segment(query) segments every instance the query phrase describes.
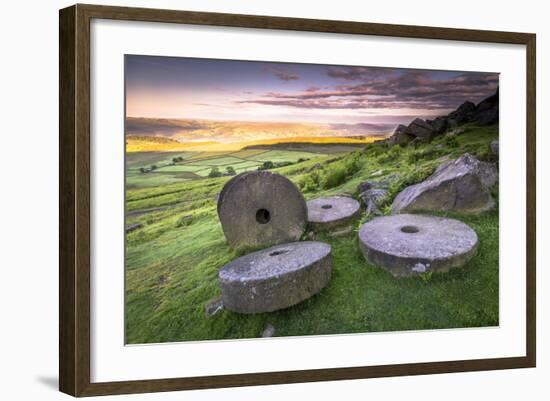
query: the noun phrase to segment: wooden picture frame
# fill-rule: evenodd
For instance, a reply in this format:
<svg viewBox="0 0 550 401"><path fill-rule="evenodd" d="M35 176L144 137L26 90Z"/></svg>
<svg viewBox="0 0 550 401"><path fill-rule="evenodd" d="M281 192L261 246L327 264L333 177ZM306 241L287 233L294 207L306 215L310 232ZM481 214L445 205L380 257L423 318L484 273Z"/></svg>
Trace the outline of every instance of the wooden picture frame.
<svg viewBox="0 0 550 401"><path fill-rule="evenodd" d="M536 234L535 220L536 212L535 163L536 98L535 87L536 61L535 57L536 39L535 34L381 24L260 16L85 5L79 4L60 10L59 21L60 34L59 109L60 136L59 193L59 254L60 258L59 329L59 391L75 396L87 396L213 388L382 377L534 367L536 362L536 270L535 266ZM95 18L100 19L157 22L218 26L397 37L526 45L527 95L527 117L526 122L527 160L526 295L526 357L517 357L339 368L163 379L92 383L90 379L91 346L90 321L90 74L90 21Z"/></svg>

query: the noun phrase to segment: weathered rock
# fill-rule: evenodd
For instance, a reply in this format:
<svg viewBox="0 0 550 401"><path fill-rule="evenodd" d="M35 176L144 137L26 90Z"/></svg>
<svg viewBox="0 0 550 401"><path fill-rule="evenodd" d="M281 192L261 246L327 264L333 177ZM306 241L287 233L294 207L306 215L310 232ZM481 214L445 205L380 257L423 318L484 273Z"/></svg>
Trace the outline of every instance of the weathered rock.
<svg viewBox="0 0 550 401"><path fill-rule="evenodd" d="M462 128L454 128L450 130L445 134L445 136L450 137L457 136L462 134L466 131Z"/></svg>
<svg viewBox="0 0 550 401"><path fill-rule="evenodd" d="M447 123L448 129L453 129L457 127L458 127L458 125L457 121L453 118L447 118Z"/></svg>
<svg viewBox="0 0 550 401"><path fill-rule="evenodd" d="M374 187L374 181L362 181L357 187L357 192L361 193L366 191Z"/></svg>
<svg viewBox="0 0 550 401"><path fill-rule="evenodd" d="M407 127L403 125L399 124L395 129L393 134L388 139L388 143L391 145L405 144L411 141L411 140L415 137L408 134L407 133Z"/></svg>
<svg viewBox="0 0 550 401"><path fill-rule="evenodd" d="M407 146L417 148L420 146L429 142L428 140L420 137L416 137L410 142L409 142Z"/></svg>
<svg viewBox="0 0 550 401"><path fill-rule="evenodd" d="M211 299L206 305L205 308L205 313L207 317L209 317L215 315L220 312L223 311L224 307L223 302L221 298Z"/></svg>
<svg viewBox="0 0 550 401"><path fill-rule="evenodd" d="M309 168L309 172L323 168L321 167L323 166L319 163L317 163L315 164Z"/></svg>
<svg viewBox="0 0 550 401"><path fill-rule="evenodd" d="M388 190L381 188L374 188L366 191L362 192L359 196L365 206L367 215L374 214L381 214L379 208L383 202L387 200L388 194Z"/></svg>
<svg viewBox="0 0 550 401"><path fill-rule="evenodd" d="M314 199L307 202L308 218L308 222L311 229L316 232L327 231L335 228L339 228L350 225L353 220L360 215L360 204L354 199L350 197L338 196L331 196Z"/></svg>
<svg viewBox="0 0 550 401"><path fill-rule="evenodd" d="M479 176L483 184L488 188L492 187L494 185L498 182L499 177L497 164L489 162L479 162Z"/></svg>
<svg viewBox="0 0 550 401"><path fill-rule="evenodd" d="M304 241L280 245L246 255L235 260L224 266L219 272L219 281L225 308L232 311L246 314L268 312L286 308L299 303L319 292L326 286L330 279L332 267L332 257L330 245L320 242Z"/></svg>
<svg viewBox="0 0 550 401"><path fill-rule="evenodd" d="M457 124L461 124L472 120L476 109L476 105L470 101L466 101L458 107L455 111L452 112L447 116L451 119L455 120Z"/></svg>
<svg viewBox="0 0 550 401"><path fill-rule="evenodd" d="M307 209L305 201L301 193L291 181L281 175L265 171L244 173L232 178L222 190L218 204L218 214L226 239L232 247L247 247L266 246L298 240L304 232L307 221Z"/></svg>
<svg viewBox="0 0 550 401"><path fill-rule="evenodd" d="M441 164L431 176L421 183L407 187L397 195L392 204L392 213L416 212L425 211L444 211L479 212L491 208L494 204L489 189L498 179L498 172L495 166L489 163L481 162L470 155L466 154L458 159Z"/></svg>
<svg viewBox="0 0 550 401"><path fill-rule="evenodd" d="M491 152L496 156L498 157L499 155L499 139L492 141L490 145Z"/></svg>
<svg viewBox="0 0 550 401"><path fill-rule="evenodd" d="M499 122L499 110L498 106L496 107L477 114L476 115L474 121L483 126L495 124Z"/></svg>
<svg viewBox="0 0 550 401"><path fill-rule="evenodd" d="M405 133L414 137L418 137L427 140L431 140L435 133L433 127L425 121L419 118L414 119L406 129Z"/></svg>
<svg viewBox="0 0 550 401"><path fill-rule="evenodd" d="M388 188L389 184L387 181L378 181L368 180L360 183L357 187L357 191L358 193L362 193L370 189L377 188Z"/></svg>
<svg viewBox="0 0 550 401"><path fill-rule="evenodd" d="M471 119L480 125L489 125L494 124L499 122L499 92L497 88L496 93L480 102L476 107L475 116Z"/></svg>
<svg viewBox="0 0 550 401"><path fill-rule="evenodd" d="M480 112L485 111L498 105L499 103L499 88L497 88L496 92L492 95L482 101L477 105L476 110L478 112Z"/></svg>
<svg viewBox="0 0 550 401"><path fill-rule="evenodd" d="M273 325L269 324L267 324L263 331L261 336L262 338L266 338L273 337L276 331L275 327Z"/></svg>
<svg viewBox="0 0 550 401"><path fill-rule="evenodd" d="M142 227L144 225L141 223L137 223L133 224L130 224L126 226L125 231L127 233L129 233L138 229Z"/></svg>
<svg viewBox="0 0 550 401"><path fill-rule="evenodd" d="M177 221L177 227L185 227L190 225L193 221L194 220L193 215L182 215Z"/></svg>
<svg viewBox="0 0 550 401"><path fill-rule="evenodd" d="M444 272L450 269L463 266L476 252L478 241L477 234L465 224L457 220L430 216L403 214L399 215L376 218L364 224L359 231L359 238L360 246L364 256L369 262L386 270L396 277L405 277L427 272Z"/></svg>
<svg viewBox="0 0 550 401"><path fill-rule="evenodd" d="M444 133L447 128L447 121L446 117L441 116L436 118L432 121L430 123L434 131L435 135L438 135Z"/></svg>

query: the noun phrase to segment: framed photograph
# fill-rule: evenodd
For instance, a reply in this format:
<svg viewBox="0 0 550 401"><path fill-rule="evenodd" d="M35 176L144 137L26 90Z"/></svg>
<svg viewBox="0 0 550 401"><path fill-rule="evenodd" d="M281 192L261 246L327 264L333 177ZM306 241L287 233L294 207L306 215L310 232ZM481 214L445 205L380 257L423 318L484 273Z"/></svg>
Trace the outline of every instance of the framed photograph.
<svg viewBox="0 0 550 401"><path fill-rule="evenodd" d="M81 5L60 10L60 391L75 396L86 396L534 367L536 362L535 271L535 34L273 17Z"/></svg>

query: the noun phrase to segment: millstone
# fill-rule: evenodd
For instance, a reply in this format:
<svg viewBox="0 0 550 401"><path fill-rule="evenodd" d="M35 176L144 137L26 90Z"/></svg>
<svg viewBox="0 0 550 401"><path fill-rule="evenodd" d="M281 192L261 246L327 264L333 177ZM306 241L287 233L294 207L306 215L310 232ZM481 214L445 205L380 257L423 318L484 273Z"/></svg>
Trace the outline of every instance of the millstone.
<svg viewBox="0 0 550 401"><path fill-rule="evenodd" d="M301 193L291 181L281 175L264 171L243 173L229 180L221 191L218 203L218 214L226 238L232 247L248 247L267 246L299 240L305 230L307 215L306 203Z"/></svg>
<svg viewBox="0 0 550 401"><path fill-rule="evenodd" d="M349 225L360 213L360 206L359 202L352 198L344 196L333 196L329 197L323 197L311 200L307 202L308 218L308 222L312 230L318 232Z"/></svg>
<svg viewBox="0 0 550 401"><path fill-rule="evenodd" d="M322 242L304 241L279 245L243 256L224 266L219 272L219 279L223 303L225 308L232 311L247 314L269 312L289 307L305 300L317 293L324 288L330 279L332 267L331 246Z"/></svg>
<svg viewBox="0 0 550 401"><path fill-rule="evenodd" d="M374 264L388 271L396 277L413 275L426 272L439 271L448 271L449 269L463 266L476 252L478 243L477 234L467 225L457 220L437 217L420 215L403 214L376 218L364 224L359 231L359 240L361 249L365 258Z"/></svg>
<svg viewBox="0 0 550 401"><path fill-rule="evenodd" d="M223 201L224 196L228 189L229 188L231 187L234 182L242 178L242 177L251 172L244 172L234 176L228 180L220 192L217 201L217 210L219 214L220 206Z"/></svg>

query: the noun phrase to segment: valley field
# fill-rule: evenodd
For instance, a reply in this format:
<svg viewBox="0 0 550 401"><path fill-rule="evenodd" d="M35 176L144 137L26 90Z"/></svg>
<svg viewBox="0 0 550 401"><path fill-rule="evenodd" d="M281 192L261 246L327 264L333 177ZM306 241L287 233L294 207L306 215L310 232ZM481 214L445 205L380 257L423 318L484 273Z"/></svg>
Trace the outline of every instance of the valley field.
<svg viewBox="0 0 550 401"><path fill-rule="evenodd" d="M211 174L213 169L217 169L213 175L229 175L228 168L232 169L232 174L255 170L267 163L270 168L302 162L329 155L343 154L363 147L364 143L351 143L346 142L329 144L319 143L281 143L274 145L258 145L244 148L240 150L212 151L198 151L194 150L162 152L127 152L126 157L126 189L134 189L151 187L207 177Z"/></svg>

